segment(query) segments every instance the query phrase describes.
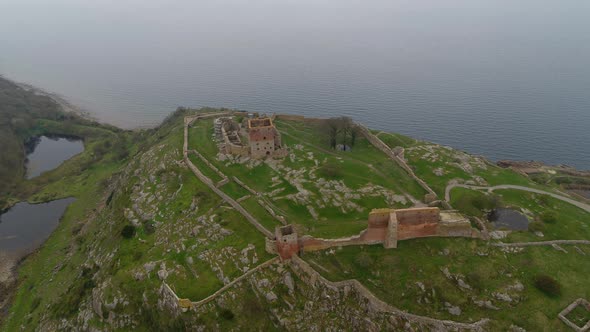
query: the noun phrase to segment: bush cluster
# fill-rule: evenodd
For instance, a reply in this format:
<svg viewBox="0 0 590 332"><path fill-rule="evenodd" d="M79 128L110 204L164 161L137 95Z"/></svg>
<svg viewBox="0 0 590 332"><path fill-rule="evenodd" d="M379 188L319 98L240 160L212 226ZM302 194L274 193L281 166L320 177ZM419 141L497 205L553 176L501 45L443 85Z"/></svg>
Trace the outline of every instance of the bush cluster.
<svg viewBox="0 0 590 332"><path fill-rule="evenodd" d="M326 163L320 167L318 171L321 176L327 178L338 178L342 176L342 172L341 168L334 164L330 163Z"/></svg>
<svg viewBox="0 0 590 332"><path fill-rule="evenodd" d="M538 289L544 293L549 296L555 297L561 295L561 287L559 283L553 278L547 275L540 274L540 275L535 276L534 280L534 286Z"/></svg>
<svg viewBox="0 0 590 332"><path fill-rule="evenodd" d="M131 225L125 225L121 231L121 235L125 238L128 239L132 238L135 234L135 227Z"/></svg>

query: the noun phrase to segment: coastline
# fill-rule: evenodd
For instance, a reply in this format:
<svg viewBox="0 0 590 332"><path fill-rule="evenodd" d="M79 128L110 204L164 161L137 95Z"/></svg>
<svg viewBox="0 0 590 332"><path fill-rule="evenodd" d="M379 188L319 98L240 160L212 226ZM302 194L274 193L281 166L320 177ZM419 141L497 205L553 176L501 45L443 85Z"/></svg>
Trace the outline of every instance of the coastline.
<svg viewBox="0 0 590 332"><path fill-rule="evenodd" d="M29 91L41 96L45 96L50 98L61 107L62 111L69 113L73 113L88 120L94 121L98 121L96 117L92 116L90 112L84 110L80 107L75 105L70 102L64 97L56 93L50 92L46 90L32 85L27 83L18 82L4 77L6 79L12 82L24 90Z"/></svg>

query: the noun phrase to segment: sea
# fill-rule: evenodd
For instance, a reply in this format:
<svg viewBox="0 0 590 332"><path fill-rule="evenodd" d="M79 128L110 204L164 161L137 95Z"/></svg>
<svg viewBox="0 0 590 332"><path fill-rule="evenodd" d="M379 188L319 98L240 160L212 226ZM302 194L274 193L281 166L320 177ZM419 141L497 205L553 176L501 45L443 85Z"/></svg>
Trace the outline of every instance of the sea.
<svg viewBox="0 0 590 332"><path fill-rule="evenodd" d="M564 164L590 170L590 2L575 0L363 0L94 0L0 0L0 74L15 81L27 83L58 94L100 120L127 128L155 126L179 106L226 107L255 112L299 114L312 117L349 116L371 128L399 133L453 147L492 159L538 160L553 164Z"/></svg>

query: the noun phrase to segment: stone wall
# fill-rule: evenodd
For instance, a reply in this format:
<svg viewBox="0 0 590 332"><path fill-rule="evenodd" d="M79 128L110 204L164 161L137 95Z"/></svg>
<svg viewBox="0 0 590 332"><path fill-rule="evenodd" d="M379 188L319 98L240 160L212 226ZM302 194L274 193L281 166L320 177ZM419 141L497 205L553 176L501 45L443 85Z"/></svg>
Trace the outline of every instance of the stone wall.
<svg viewBox="0 0 590 332"><path fill-rule="evenodd" d="M396 149L396 151L400 151L398 156L390 147L378 138L378 137L371 133L369 129L362 125L357 124L357 128L359 129L361 134L373 145L387 155L408 173L422 188L428 192L427 196L425 196L425 201L433 201L437 196L435 192L421 179L417 176L415 174L411 168L407 164L403 158L403 150Z"/></svg>
<svg viewBox="0 0 590 332"><path fill-rule="evenodd" d="M416 208L412 209L405 209L395 210L395 214L398 222L398 233L397 239L401 240L424 237L434 236L438 234L438 228L440 217L439 218L440 212L438 208Z"/></svg>
<svg viewBox="0 0 590 332"><path fill-rule="evenodd" d="M375 236L372 238L367 237L368 231L366 230L355 236L343 238L333 239L328 239L316 238L308 235L304 236L300 239L300 247L303 252L309 252L344 246L357 245L378 244L383 242L385 238L385 229L384 229L381 236Z"/></svg>
<svg viewBox="0 0 590 332"><path fill-rule="evenodd" d="M450 211L441 212L438 208L415 208L411 209L375 209L369 215L367 228L356 236L334 239L317 238L307 235L299 238L297 248L284 245L277 241L277 251L285 250L289 253L281 254L284 258L299 252L311 252L336 247L355 245L365 245L382 244L386 248L396 248L399 240L427 237L468 237L477 238L481 236L478 230L472 228L469 221L456 212ZM277 229L277 240L281 237ZM441 218L442 214L446 217Z"/></svg>
<svg viewBox="0 0 590 332"><path fill-rule="evenodd" d="M185 117L184 126L183 161L196 177L205 184L214 192L246 218L253 226L267 237L272 239L274 237L273 233L268 230L255 218L238 203L232 198L216 187L211 180L206 176L193 164L188 156L188 129L191 123L201 118L204 118L223 115L227 113L214 113L212 114L204 114L196 116Z"/></svg>
<svg viewBox="0 0 590 332"><path fill-rule="evenodd" d="M173 290L164 282L163 282L159 290L158 308L161 310L165 310L170 312L175 318L183 312L180 306L179 301L180 300Z"/></svg>
<svg viewBox="0 0 590 332"><path fill-rule="evenodd" d="M298 121L303 122L305 119L305 117L301 115L296 115L282 114L279 114L275 115L276 120L277 119L287 121Z"/></svg>
<svg viewBox="0 0 590 332"><path fill-rule="evenodd" d="M400 310L384 302L371 293L368 289L355 279L336 282L329 281L323 277L301 258L295 255L289 262L290 269L302 280L314 288L318 288L323 287L331 291L336 292L345 296L353 296L356 303L364 308L368 315L374 315L380 313L384 313L398 317L407 321L424 325L421 330L442 331L465 331L469 330L478 331L483 331L483 326L489 321L485 319L471 324L445 320L440 320L428 317L411 314Z"/></svg>

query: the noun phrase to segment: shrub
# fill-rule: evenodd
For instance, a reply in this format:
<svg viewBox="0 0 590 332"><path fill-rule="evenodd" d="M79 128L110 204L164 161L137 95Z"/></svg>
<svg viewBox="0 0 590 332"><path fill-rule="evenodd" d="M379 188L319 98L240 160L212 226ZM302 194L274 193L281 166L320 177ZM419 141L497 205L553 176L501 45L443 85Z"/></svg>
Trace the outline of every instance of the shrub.
<svg viewBox="0 0 590 332"><path fill-rule="evenodd" d="M534 279L534 286L538 289L544 293L549 296L555 297L561 295L561 287L559 283L553 278L547 275L537 275Z"/></svg>
<svg viewBox="0 0 590 332"><path fill-rule="evenodd" d="M320 167L318 171L320 175L326 178L337 178L342 176L342 173L341 168L334 164L330 163L326 163Z"/></svg>
<svg viewBox="0 0 590 332"><path fill-rule="evenodd" d="M155 223L152 221L148 221L143 224L144 232L149 235L149 234L153 234L155 231Z"/></svg>
<svg viewBox="0 0 590 332"><path fill-rule="evenodd" d="M496 195L478 195L473 197L471 203L473 206L479 210L492 210L497 209L503 206L503 204L500 196Z"/></svg>
<svg viewBox="0 0 590 332"><path fill-rule="evenodd" d="M528 226L529 231L534 232L541 232L545 230L545 226L543 223L535 221L531 222L530 222Z"/></svg>
<svg viewBox="0 0 590 332"><path fill-rule="evenodd" d="M35 297L32 302L31 304L31 308L30 310L31 312L35 310L37 308L38 308L41 302L41 299L39 297Z"/></svg>
<svg viewBox="0 0 590 332"><path fill-rule="evenodd" d="M530 175L530 179L539 184L546 184L551 178L551 176L549 174L545 173L535 173L537 174L532 174Z"/></svg>
<svg viewBox="0 0 590 332"><path fill-rule="evenodd" d="M538 199L540 205L544 206L548 206L550 203L550 201L549 196L545 195L541 195Z"/></svg>
<svg viewBox="0 0 590 332"><path fill-rule="evenodd" d="M122 229L121 234L123 237L128 239L133 237L135 233L135 227L131 225L127 225Z"/></svg>
<svg viewBox="0 0 590 332"><path fill-rule="evenodd" d="M471 271L473 272L469 272L466 276L467 283L477 289L483 289L483 279L482 275L479 272L475 271Z"/></svg>
<svg viewBox="0 0 590 332"><path fill-rule="evenodd" d="M541 215L541 219L544 223L553 224L557 222L557 214L554 212L550 211L546 211Z"/></svg>
<svg viewBox="0 0 590 332"><path fill-rule="evenodd" d="M223 309L220 314L220 316L226 320L231 320L233 319L235 315L234 314L231 310L227 309Z"/></svg>

